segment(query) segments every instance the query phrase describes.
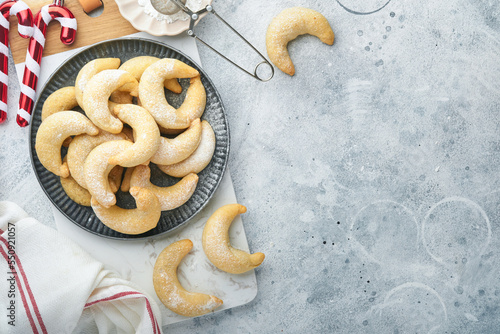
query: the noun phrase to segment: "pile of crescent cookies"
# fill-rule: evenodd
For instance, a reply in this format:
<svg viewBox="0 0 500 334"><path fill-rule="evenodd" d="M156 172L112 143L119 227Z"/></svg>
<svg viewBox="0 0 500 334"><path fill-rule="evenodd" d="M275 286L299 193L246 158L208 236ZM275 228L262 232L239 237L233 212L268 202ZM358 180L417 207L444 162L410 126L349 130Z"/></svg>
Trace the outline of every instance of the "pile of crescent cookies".
<svg viewBox="0 0 500 334"><path fill-rule="evenodd" d="M103 58L92 60L80 69L74 86L60 88L46 99L42 108L42 122L37 131L35 148L39 160L46 169L60 177L62 187L69 197L78 204L91 207L103 224L116 231L127 234L141 234L157 226L162 211L175 209L187 202L197 188L198 174L209 164L214 153L216 141L214 131L207 121L200 121L206 105L206 93L197 70L178 60L143 56L129 59L121 65L119 58ZM211 312L222 305L222 300L211 295L186 291L177 280L177 267L194 245L186 238L169 245L158 255L153 274L154 288L162 303L172 311L185 316L197 316ZM243 273L260 265L264 259L264 253L250 254L230 246L228 229L237 215L247 211L241 204L229 204L218 209L205 224L202 243L205 254L216 268L234 274ZM154 185L150 181L150 163L154 163L166 174L181 179L175 184L166 188ZM175 108L167 102L164 88L178 94L183 90L178 78L191 80L180 108ZM136 203L136 209L124 209L116 205L116 193L119 189L132 195ZM61 146L67 146L67 154L62 159ZM84 113L72 110L79 105Z"/></svg>
<svg viewBox="0 0 500 334"><path fill-rule="evenodd" d="M176 59L163 59L147 56L141 56L129 60L120 65L120 58L100 58L88 62L78 73L74 87L64 87L51 94L46 100L42 108L42 122L36 135L35 150L40 161L45 168L60 177L63 189L72 200L81 205L90 206L103 224L116 231L127 234L139 234L149 231L157 225L162 211L175 209L188 201L194 192L198 181L197 174L209 164L215 149L215 135L208 121L200 121L206 105L206 93L197 70ZM159 187L150 182L150 162L156 164L163 173L182 179L171 187ZM166 101L164 87L176 93L183 92L177 78L191 79L183 103L177 110ZM136 202L136 209L125 209L117 206L115 193L120 189L133 195ZM63 161L61 154L61 145L68 145L67 153ZM82 107L84 114L70 109L78 106ZM176 136L172 138L161 136L163 133Z"/></svg>

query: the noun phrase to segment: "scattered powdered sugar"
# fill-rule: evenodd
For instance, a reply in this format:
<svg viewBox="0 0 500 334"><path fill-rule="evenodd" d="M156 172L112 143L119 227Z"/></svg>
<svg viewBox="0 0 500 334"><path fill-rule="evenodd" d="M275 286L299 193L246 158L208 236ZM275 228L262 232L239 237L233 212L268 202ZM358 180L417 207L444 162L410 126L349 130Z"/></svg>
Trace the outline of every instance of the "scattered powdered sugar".
<svg viewBox="0 0 500 334"><path fill-rule="evenodd" d="M167 302L170 307L175 309L184 303L184 301L180 296L178 293L171 293L168 297ZM176 288L175 290L177 290Z"/></svg>
<svg viewBox="0 0 500 334"><path fill-rule="evenodd" d="M170 15L165 15L158 12L152 5L150 0L138 0L139 6L143 7L144 13L152 17L158 21L165 21L168 23L172 23L178 21L178 20L185 21L189 19L189 16L181 10L174 14ZM200 10L202 2L201 0L187 0L186 6L194 12Z"/></svg>
<svg viewBox="0 0 500 334"><path fill-rule="evenodd" d="M199 308L202 310L210 310L214 309L220 305L220 303L215 297L211 296L210 295L210 299L204 304L199 305Z"/></svg>

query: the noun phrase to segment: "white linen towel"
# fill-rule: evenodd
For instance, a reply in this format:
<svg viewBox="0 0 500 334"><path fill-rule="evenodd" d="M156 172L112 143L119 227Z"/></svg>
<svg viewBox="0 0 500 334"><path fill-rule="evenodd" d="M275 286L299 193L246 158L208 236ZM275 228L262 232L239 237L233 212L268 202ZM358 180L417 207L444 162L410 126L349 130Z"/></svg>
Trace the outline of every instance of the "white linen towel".
<svg viewBox="0 0 500 334"><path fill-rule="evenodd" d="M160 311L154 300L139 290L133 283L121 278L114 272L104 269L103 264L97 261L67 237L31 218L17 205L11 202L0 202L0 301L0 333L148 333L161 334L161 316Z"/></svg>

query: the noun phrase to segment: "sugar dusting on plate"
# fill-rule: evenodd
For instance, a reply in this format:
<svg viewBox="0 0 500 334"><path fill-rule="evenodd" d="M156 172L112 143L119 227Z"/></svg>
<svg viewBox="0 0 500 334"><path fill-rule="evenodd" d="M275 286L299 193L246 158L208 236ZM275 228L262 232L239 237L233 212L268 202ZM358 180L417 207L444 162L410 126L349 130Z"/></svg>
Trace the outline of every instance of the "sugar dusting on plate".
<svg viewBox="0 0 500 334"><path fill-rule="evenodd" d="M189 16L181 10L174 14L170 15L165 15L158 12L152 5L150 0L138 0L139 6L143 7L144 13L154 18L158 21L164 21L168 23L172 23L178 21L178 20L185 21L189 19ZM187 0L186 5L188 8L195 12L201 9L202 0Z"/></svg>

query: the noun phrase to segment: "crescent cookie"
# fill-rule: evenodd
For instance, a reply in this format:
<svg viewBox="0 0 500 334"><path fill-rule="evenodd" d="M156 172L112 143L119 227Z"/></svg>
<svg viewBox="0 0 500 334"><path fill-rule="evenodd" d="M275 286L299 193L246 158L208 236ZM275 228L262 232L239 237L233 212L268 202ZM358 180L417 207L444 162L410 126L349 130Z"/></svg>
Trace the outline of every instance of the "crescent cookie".
<svg viewBox="0 0 500 334"><path fill-rule="evenodd" d="M108 176L108 181L110 186L110 190L114 193L115 193L120 189L122 176L123 176L124 168L121 166L114 166L116 167L112 168Z"/></svg>
<svg viewBox="0 0 500 334"><path fill-rule="evenodd" d="M131 59L123 63L118 69L124 70L130 73L135 77L137 81L140 81L143 73L147 67L160 60L160 58L149 56L140 56ZM182 88L176 78L173 78L165 80L164 85L165 88L173 92L178 94L182 92Z"/></svg>
<svg viewBox="0 0 500 334"><path fill-rule="evenodd" d="M181 206L190 199L196 188L199 177L193 173L189 174L183 178L177 183L168 187L162 187L154 185L150 181L150 177L151 175L149 166L140 165L135 167L131 177L130 184L131 187L139 187L151 190L158 198L160 202L162 211L171 210Z"/></svg>
<svg viewBox="0 0 500 334"><path fill-rule="evenodd" d="M80 205L85 206L90 206L91 196L89 192L84 188L79 185L70 175L66 178L60 177L60 181L63 189L70 199Z"/></svg>
<svg viewBox="0 0 500 334"><path fill-rule="evenodd" d="M86 188L84 169L85 160L89 154L94 148L103 143L109 141L126 139L126 137L123 133L117 134L112 134L105 131L101 131L98 135L94 136L84 135L75 136L69 146L67 153L68 165L71 175L80 186Z"/></svg>
<svg viewBox="0 0 500 334"><path fill-rule="evenodd" d="M71 110L78 105L75 95L75 88L71 86L69 87L64 87L57 90L47 97L43 105L42 110L41 117L42 121L49 116L57 112L63 111L67 111ZM63 142L63 146L68 147L68 146L72 139L73 138L69 137Z"/></svg>
<svg viewBox="0 0 500 334"><path fill-rule="evenodd" d="M121 134L124 134L127 138L128 139L133 142L134 141L133 130L129 127L124 127L122 130ZM111 109L112 110L115 108Z"/></svg>
<svg viewBox="0 0 500 334"><path fill-rule="evenodd" d="M187 159L196 149L198 147L201 140L202 127L199 119L195 119L187 130L176 137L172 139L160 137L160 144L157 151L151 158L151 162L161 165L171 165Z"/></svg>
<svg viewBox="0 0 500 334"><path fill-rule="evenodd" d="M114 108L113 113L122 121L128 124L132 127L134 135L134 144L129 148L110 158L108 163L115 165L119 165L125 167L133 167L148 162L151 157L155 154L160 144L160 132L154 119L149 112L140 106L129 104L120 104Z"/></svg>
<svg viewBox="0 0 500 334"><path fill-rule="evenodd" d="M126 168L123 178L120 188L121 191L124 192L128 192L131 186L130 185L131 178L135 167L128 167L130 168Z"/></svg>
<svg viewBox="0 0 500 334"><path fill-rule="evenodd" d="M86 188L79 185L73 177L70 175L66 178L60 177L60 181L64 191L72 200L78 204L85 206L91 206L91 195ZM115 166L109 174L108 181L109 182L111 191L115 194L118 190L120 185L120 181L123 170L122 166Z"/></svg>
<svg viewBox="0 0 500 334"><path fill-rule="evenodd" d="M204 120L201 124L202 126L201 140L199 145L195 151L186 159L178 163L171 165L157 165L164 173L174 177L182 177L190 173L195 173L197 174L203 170L210 162L215 150L216 140L214 131L208 122Z"/></svg>
<svg viewBox="0 0 500 334"><path fill-rule="evenodd" d="M108 107L113 106L113 107L117 104L129 104L133 103L133 98L128 92L124 91L116 90L118 91L115 91L111 94L108 103ZM108 109L112 110L112 107ZM111 102L113 103L109 103L109 102Z"/></svg>
<svg viewBox="0 0 500 334"><path fill-rule="evenodd" d="M204 110L206 103L206 94L197 70L178 60L174 59L162 59L151 65L144 71L139 84L139 97L142 104L152 115L158 124L165 128L180 129L187 128L193 120L200 117ZM185 99L182 105L177 109L171 106L166 100L163 87L163 83L166 79L177 78L192 78L190 87L187 90Z"/></svg>
<svg viewBox="0 0 500 334"><path fill-rule="evenodd" d="M80 205L86 206L90 206L91 196L89 192L78 184L70 174L67 178L60 177L61 186L70 199ZM67 156L64 156L63 162L67 162Z"/></svg>
<svg viewBox="0 0 500 334"><path fill-rule="evenodd" d="M239 204L230 204L222 207L214 212L205 225L202 237L202 243L204 251L208 259L219 269L229 273L238 274L248 271L258 266L263 262L265 255L261 253L250 254L241 250L232 247L229 240L228 230L234 218L239 214L246 212L246 207Z"/></svg>
<svg viewBox="0 0 500 334"><path fill-rule="evenodd" d="M64 140L70 136L77 135L85 133L91 135L97 135L99 130L89 119L79 112L73 111L62 111L47 117L41 124L36 135L35 149L40 161L45 168L56 175L64 177L68 177L70 173L67 164L62 162L61 155L61 147Z"/></svg>
<svg viewBox="0 0 500 334"><path fill-rule="evenodd" d="M180 134L186 130L187 129L169 129L165 128L160 125L158 125L159 129L160 129L160 133L163 135L170 136L175 136Z"/></svg>
<svg viewBox="0 0 500 334"><path fill-rule="evenodd" d="M316 36L324 43L332 46L334 39L334 34L326 18L318 12L311 9L300 7L292 7L284 10L273 19L268 27L266 35L266 42L267 52L270 59L280 70L292 76L295 72L294 66L287 49L287 44L298 36L304 34L308 34Z"/></svg>
<svg viewBox="0 0 500 334"><path fill-rule="evenodd" d="M69 87L64 87L57 90L47 97L43 105L42 110L41 117L42 121L46 119L49 116L57 112L71 110L78 105L75 94L75 87L71 86Z"/></svg>
<svg viewBox="0 0 500 334"><path fill-rule="evenodd" d="M103 70L92 77L87 84L83 96L83 108L90 120L100 128L111 133L120 133L123 127L123 123L111 114L108 105L108 100L112 92L119 89L123 91L128 91L133 96L137 96L138 81L129 73L122 70Z"/></svg>
<svg viewBox="0 0 500 334"><path fill-rule="evenodd" d="M84 171L86 187L92 196L92 198L99 202L103 206L108 208L115 204L116 204L116 197L109 185L108 177L111 170L115 165L112 165L108 163L109 158L126 149L133 145L130 141L124 140L117 140L103 143L94 148L87 157L84 164Z"/></svg>
<svg viewBox="0 0 500 334"><path fill-rule="evenodd" d="M192 240L185 239L173 243L165 248L159 255L156 261L153 271L153 283L156 293L160 300L167 308L176 313L184 316L193 317L202 315L211 312L223 304L223 301L216 297L207 294L191 292L184 289L180 283L177 276L177 267L182 260L189 252L193 246Z"/></svg>
<svg viewBox="0 0 500 334"><path fill-rule="evenodd" d="M91 61L84 65L79 72L75 81L75 96L77 101L79 105L83 108L83 93L88 82L94 75L104 70L112 69L116 69L120 66L120 62L121 62L119 58L100 58Z"/></svg>
<svg viewBox="0 0 500 334"><path fill-rule="evenodd" d="M115 205L109 208L103 206L92 196L91 205L96 215L101 221L105 225L114 230L121 233L134 235L144 233L156 227L161 216L161 211L160 204L156 196L149 190L136 187L130 189L130 193L134 198L136 202L136 209L124 209Z"/></svg>

